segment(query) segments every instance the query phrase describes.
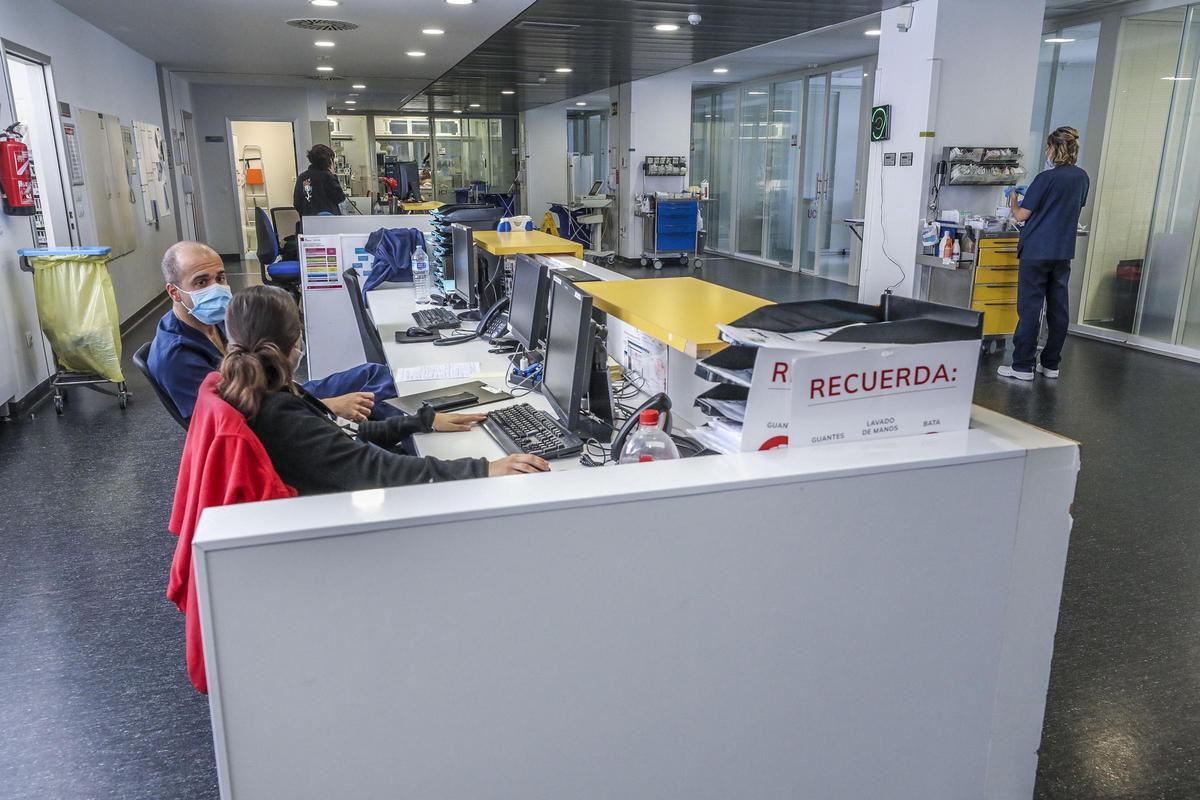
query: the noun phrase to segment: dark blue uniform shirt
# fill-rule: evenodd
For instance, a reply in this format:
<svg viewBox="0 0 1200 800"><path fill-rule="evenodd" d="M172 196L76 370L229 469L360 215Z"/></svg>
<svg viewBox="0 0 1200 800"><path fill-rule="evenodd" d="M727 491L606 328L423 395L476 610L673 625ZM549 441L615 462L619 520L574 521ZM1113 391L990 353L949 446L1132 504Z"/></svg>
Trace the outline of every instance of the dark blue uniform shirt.
<svg viewBox="0 0 1200 800"><path fill-rule="evenodd" d="M1020 259L1034 261L1069 261L1074 257L1078 222L1081 210L1085 205L1091 182L1085 171L1074 165L1062 165L1036 175L1019 206L1033 213L1020 233L1018 253Z"/></svg>

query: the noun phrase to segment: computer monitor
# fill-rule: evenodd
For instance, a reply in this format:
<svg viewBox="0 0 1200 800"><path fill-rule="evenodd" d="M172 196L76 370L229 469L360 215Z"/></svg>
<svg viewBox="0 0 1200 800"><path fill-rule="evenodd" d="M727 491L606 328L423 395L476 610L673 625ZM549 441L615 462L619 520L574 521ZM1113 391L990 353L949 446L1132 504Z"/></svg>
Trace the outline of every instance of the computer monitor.
<svg viewBox="0 0 1200 800"><path fill-rule="evenodd" d="M512 275L511 300L509 310L510 336L527 348L537 348L545 335L550 280L548 268L531 256L523 254L517 256Z"/></svg>
<svg viewBox="0 0 1200 800"><path fill-rule="evenodd" d="M478 275L472 229L460 223L450 225L452 233L453 277L456 295L466 303L468 308L477 307Z"/></svg>
<svg viewBox="0 0 1200 800"><path fill-rule="evenodd" d="M591 378L593 350L592 316L593 306L592 297L556 275L552 280L549 324L547 332L541 391L567 429L578 432L581 428L583 400L588 391Z"/></svg>
<svg viewBox="0 0 1200 800"><path fill-rule="evenodd" d="M588 194L590 196L597 196L599 193L602 186L602 181L595 181L592 186Z"/></svg>
<svg viewBox="0 0 1200 800"><path fill-rule="evenodd" d="M397 178L399 195L402 200L410 200L414 202L421 202L420 181L420 171L417 162L398 162Z"/></svg>

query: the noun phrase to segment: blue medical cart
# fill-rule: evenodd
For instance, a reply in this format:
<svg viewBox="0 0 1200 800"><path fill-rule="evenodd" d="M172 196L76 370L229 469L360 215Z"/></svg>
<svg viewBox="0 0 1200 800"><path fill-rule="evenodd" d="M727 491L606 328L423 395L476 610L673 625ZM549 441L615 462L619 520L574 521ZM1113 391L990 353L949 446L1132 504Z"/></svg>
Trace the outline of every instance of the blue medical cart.
<svg viewBox="0 0 1200 800"><path fill-rule="evenodd" d="M701 265L698 241L699 202L693 197L683 198L654 198L651 212L638 212L643 219L643 253L639 263L644 267L652 263L655 269L662 269L664 258L677 259L685 266L691 262L696 268Z"/></svg>

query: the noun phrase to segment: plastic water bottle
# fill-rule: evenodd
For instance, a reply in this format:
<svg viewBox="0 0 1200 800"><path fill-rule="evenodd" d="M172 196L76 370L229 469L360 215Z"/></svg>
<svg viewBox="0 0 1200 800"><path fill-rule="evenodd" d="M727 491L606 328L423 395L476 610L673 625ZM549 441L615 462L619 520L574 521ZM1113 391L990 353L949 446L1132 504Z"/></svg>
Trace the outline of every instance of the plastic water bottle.
<svg viewBox="0 0 1200 800"><path fill-rule="evenodd" d="M647 409L640 412L639 419L639 429L628 438L617 462L623 464L678 459L679 453L675 444L668 434L659 428L659 411L655 409Z"/></svg>
<svg viewBox="0 0 1200 800"><path fill-rule="evenodd" d="M428 256L422 246L418 246L414 252L412 259L412 269L416 303L428 303L430 299L430 288L431 282Z"/></svg>

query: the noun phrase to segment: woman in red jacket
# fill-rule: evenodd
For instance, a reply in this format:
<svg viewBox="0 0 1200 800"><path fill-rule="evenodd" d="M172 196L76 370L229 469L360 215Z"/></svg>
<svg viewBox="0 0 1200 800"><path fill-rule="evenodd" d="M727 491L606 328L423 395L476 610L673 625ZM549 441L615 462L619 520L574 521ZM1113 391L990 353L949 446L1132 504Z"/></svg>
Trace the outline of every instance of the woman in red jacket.
<svg viewBox="0 0 1200 800"><path fill-rule="evenodd" d="M533 455L517 454L490 462L483 458L447 461L429 457L406 456L393 450L409 434L426 432L468 430L486 417L481 414L441 414L426 406L416 415L360 423L354 435L341 428L327 409L292 380L304 348L296 305L287 292L276 287L254 286L233 296L225 316L229 346L221 367L217 393L247 419L283 482L305 495L460 479L548 471L549 463Z"/></svg>

